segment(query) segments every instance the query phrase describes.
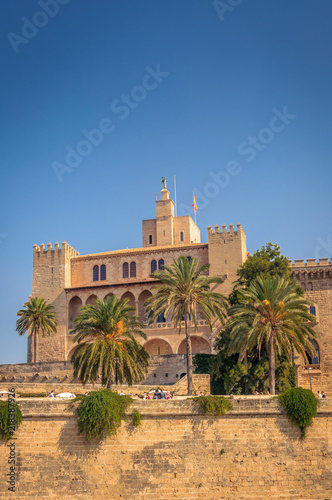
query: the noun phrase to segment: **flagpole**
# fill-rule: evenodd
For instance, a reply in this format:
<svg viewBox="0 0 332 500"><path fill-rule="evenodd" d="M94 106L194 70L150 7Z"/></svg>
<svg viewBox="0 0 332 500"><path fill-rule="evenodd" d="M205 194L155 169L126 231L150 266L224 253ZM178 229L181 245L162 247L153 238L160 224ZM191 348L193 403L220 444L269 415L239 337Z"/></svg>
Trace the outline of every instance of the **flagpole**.
<svg viewBox="0 0 332 500"><path fill-rule="evenodd" d="M177 204L176 189L176 177L174 174L174 185L175 201L175 217L177 217Z"/></svg>

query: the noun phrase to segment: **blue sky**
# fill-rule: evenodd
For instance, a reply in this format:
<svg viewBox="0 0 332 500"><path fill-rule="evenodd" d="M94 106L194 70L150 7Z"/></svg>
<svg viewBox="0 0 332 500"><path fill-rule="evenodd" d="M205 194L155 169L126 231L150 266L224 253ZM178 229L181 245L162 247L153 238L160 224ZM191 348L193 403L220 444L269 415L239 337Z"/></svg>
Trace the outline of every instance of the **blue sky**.
<svg viewBox="0 0 332 500"><path fill-rule="evenodd" d="M269 241L277 242L290 259L332 256L331 192L332 72L332 3L328 0L277 0L223 0L216 2L200 0L137 1L129 0L39 0L3 0L0 5L1 115L1 191L0 258L2 265L0 331L1 340L0 363L26 362L26 336L20 338L15 331L16 313L31 293L32 269L32 245L65 240L82 254L141 246L141 220L155 216L155 198L161 188L161 176L167 176L173 197L173 177L176 173L178 207L183 214L192 203L192 191L196 192L198 208L197 221L202 233L202 241L207 241L207 225L241 223L247 235L248 250L252 252Z"/></svg>

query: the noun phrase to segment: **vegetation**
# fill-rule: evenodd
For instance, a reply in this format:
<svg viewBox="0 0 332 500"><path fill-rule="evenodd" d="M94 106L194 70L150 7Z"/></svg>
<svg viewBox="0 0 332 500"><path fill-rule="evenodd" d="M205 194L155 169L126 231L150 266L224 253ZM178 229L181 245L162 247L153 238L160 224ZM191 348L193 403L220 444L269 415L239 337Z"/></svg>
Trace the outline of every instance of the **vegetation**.
<svg viewBox="0 0 332 500"><path fill-rule="evenodd" d="M90 380L94 383L101 375L101 383L109 388L115 383L126 383L130 385L141 381L145 378L149 363L149 356L146 350L140 345L134 336L139 336L145 339L147 338L142 329L144 325L139 322L138 317L133 314L135 309L128 305L128 299L120 302L115 295L103 301L97 299L96 305L84 305L75 319L76 328L70 333L74 336L73 342L79 344L72 357L74 375L84 384Z"/></svg>
<svg viewBox="0 0 332 500"><path fill-rule="evenodd" d="M16 331L21 335L30 330L31 336L33 337L34 349L34 362L36 362L38 358L38 340L39 332L41 332L43 336L46 334L51 334L56 332L57 322L55 315L55 310L53 306L49 304L47 304L45 300L41 298L35 297L36 298L31 298L29 302L24 303L23 308L16 313L19 318L16 322Z"/></svg>
<svg viewBox="0 0 332 500"><path fill-rule="evenodd" d="M13 436L13 432L18 428L21 423L22 419L22 414L20 409L17 403L13 403L8 401L0 401L0 439L7 441Z"/></svg>
<svg viewBox="0 0 332 500"><path fill-rule="evenodd" d="M44 393L28 393L18 392L17 394L22 398L34 398L47 397L47 395L44 391Z"/></svg>
<svg viewBox="0 0 332 500"><path fill-rule="evenodd" d="M189 321L191 320L195 327L197 326L197 314L200 313L204 317L212 332L212 323L217 317L222 323L225 319L226 301L224 296L216 292L210 291L210 285L215 284L220 284L223 282L221 278L206 276L209 266L208 264L198 268L198 263L194 258L190 260L186 257L181 257L174 261L170 267L164 266L164 270L157 270L150 276L158 280L162 283L152 287L157 293L145 302L148 313L150 322L162 314L166 317L170 314L175 325L175 328L179 327L179 331L181 331L181 322L184 321L185 331L187 346L187 365L188 395L192 395L192 373L193 369L192 360L192 352L191 341L189 331Z"/></svg>
<svg viewBox="0 0 332 500"><path fill-rule="evenodd" d="M297 286L294 282L276 275L263 278L259 277L255 280L245 289L241 290L241 296L238 303L230 308L229 313L230 343L228 347L228 354L239 353L239 362L257 346L259 353L263 344L268 347L269 370L269 389L271 394L275 394L275 364L276 354L284 353L291 359L294 347L306 360L306 351L314 356L314 349L308 338L315 338L316 334L310 324L315 323L315 317L310 314L308 308L310 303L298 295L296 288Z"/></svg>
<svg viewBox="0 0 332 500"><path fill-rule="evenodd" d="M121 396L107 389L99 391L93 391L81 401L78 411L79 417L78 421L79 433L85 435L87 440L100 438L104 438L110 435L116 435L118 429L121 425L122 421L126 419L125 411L133 401L131 397L127 396Z"/></svg>
<svg viewBox="0 0 332 500"><path fill-rule="evenodd" d="M141 424L141 414L138 410L134 409L132 413L132 419L134 428L135 427L139 427Z"/></svg>
<svg viewBox="0 0 332 500"><path fill-rule="evenodd" d="M218 415L223 415L224 413L233 409L231 402L227 399L221 396L199 396L194 398L193 397L194 401L197 401L200 409L204 414L209 414L213 416Z"/></svg>
<svg viewBox="0 0 332 500"><path fill-rule="evenodd" d="M310 426L317 412L317 399L313 393L308 389L299 388L293 388L285 392L278 396L278 399L286 411L287 415L291 422L293 422L301 429L301 439L305 439L306 428Z"/></svg>

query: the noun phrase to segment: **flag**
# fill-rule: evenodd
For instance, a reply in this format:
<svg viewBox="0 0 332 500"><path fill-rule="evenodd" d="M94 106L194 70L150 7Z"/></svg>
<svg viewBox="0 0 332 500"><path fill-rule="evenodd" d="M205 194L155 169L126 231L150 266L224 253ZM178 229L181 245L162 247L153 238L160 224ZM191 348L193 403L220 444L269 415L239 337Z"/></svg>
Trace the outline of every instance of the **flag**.
<svg viewBox="0 0 332 500"><path fill-rule="evenodd" d="M197 210L197 206L195 196L193 191L193 203L192 205L194 208L195 213Z"/></svg>

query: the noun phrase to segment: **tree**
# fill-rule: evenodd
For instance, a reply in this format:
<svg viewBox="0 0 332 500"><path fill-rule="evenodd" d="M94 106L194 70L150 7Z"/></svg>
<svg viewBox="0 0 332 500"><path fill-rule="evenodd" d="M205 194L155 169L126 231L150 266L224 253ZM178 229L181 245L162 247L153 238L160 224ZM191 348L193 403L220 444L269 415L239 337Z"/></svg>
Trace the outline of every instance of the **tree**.
<svg viewBox="0 0 332 500"><path fill-rule="evenodd" d="M233 305L237 303L241 293L241 289L247 287L259 276L263 277L270 276L278 276L291 279L291 269L288 258L281 254L280 247L276 244L269 242L259 250L256 250L244 263L237 271L238 279L235 283L234 289L229 298L230 304ZM299 295L303 295L303 289L297 284L297 291Z"/></svg>
<svg viewBox="0 0 332 500"><path fill-rule="evenodd" d="M290 360L294 347L306 360L306 351L314 356L314 350L309 338L315 338L316 334L311 325L317 320L309 312L310 303L298 295L296 283L276 275L275 276L259 277L255 280L245 289L241 290L241 296L238 303L231 307L229 311L230 318L229 323L231 340L228 349L229 354L239 353L240 361L257 346L260 353L263 343L268 347L269 367L269 389L271 394L275 394L275 366L276 354L285 353Z"/></svg>
<svg viewBox="0 0 332 500"><path fill-rule="evenodd" d="M56 332L57 322L55 315L55 308L50 304L46 303L45 299L34 297L28 302L24 303L23 308L16 313L19 318L16 322L16 331L21 335L30 330L31 335L34 341L34 362L37 362L38 358L38 336L40 331L44 337L45 334L51 334Z"/></svg>
<svg viewBox="0 0 332 500"><path fill-rule="evenodd" d="M157 293L148 299L145 303L147 310L150 323L161 314L166 316L171 315L175 328L179 327L179 332L181 332L181 323L184 321L187 349L187 365L188 395L192 395L192 350L189 329L189 319L197 329L197 313L200 312L204 317L208 324L211 332L213 322L217 317L222 323L226 316L225 312L227 300L222 294L210 290L211 284L221 284L223 280L217 277L211 277L206 275L210 265L204 265L198 269L198 262L193 258L189 260L187 257L181 257L177 260L174 260L170 267L164 266L164 270L158 270L149 276L162 282L152 287Z"/></svg>
<svg viewBox="0 0 332 500"><path fill-rule="evenodd" d="M98 376L101 375L101 383L109 388L115 383L122 383L126 381L129 385L141 381L145 378L149 363L149 355L136 339L135 336L139 336L144 339L148 338L142 330L144 325L139 322L137 316L133 314L136 310L128 305L129 300L119 301L115 295L103 301L97 299L96 305L86 305L82 307L74 321L76 326L71 333L74 337L72 342L79 343L71 358L74 370L74 376L78 376L83 385L89 381L95 382Z"/></svg>

